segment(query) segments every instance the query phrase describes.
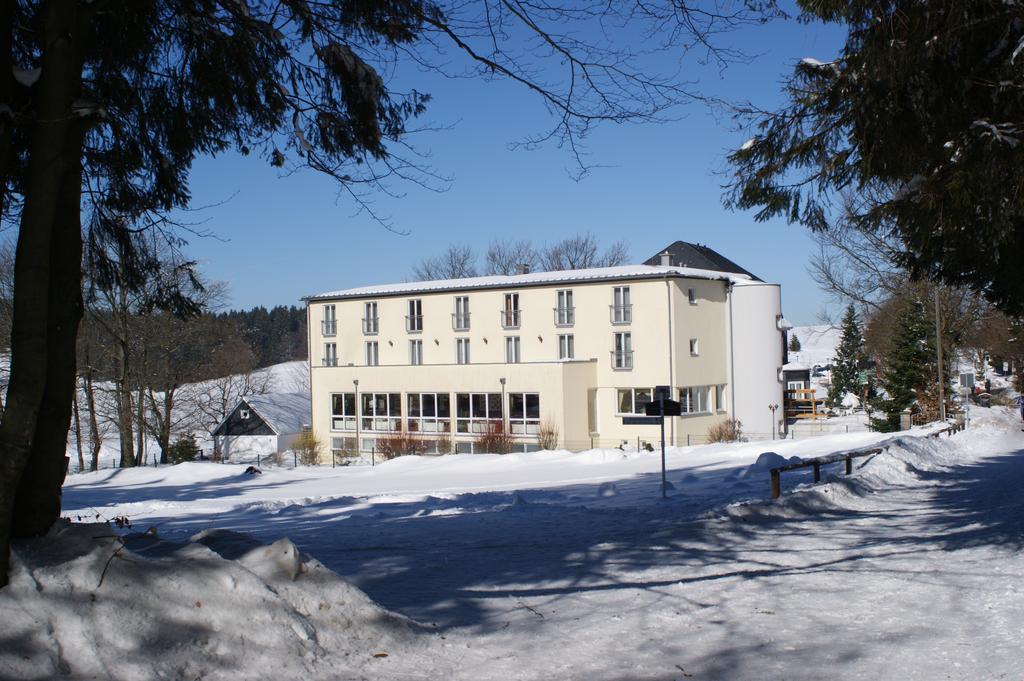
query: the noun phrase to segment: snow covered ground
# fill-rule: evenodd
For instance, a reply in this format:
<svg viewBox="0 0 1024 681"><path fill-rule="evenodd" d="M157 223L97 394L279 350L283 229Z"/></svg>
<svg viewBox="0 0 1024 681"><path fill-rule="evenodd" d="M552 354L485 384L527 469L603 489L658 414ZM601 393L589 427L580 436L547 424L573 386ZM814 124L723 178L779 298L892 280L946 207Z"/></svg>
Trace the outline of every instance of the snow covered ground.
<svg viewBox="0 0 1024 681"><path fill-rule="evenodd" d="M680 448L669 453L670 497L660 500L658 456L610 451L399 459L374 468L272 469L254 477L231 465L197 464L72 475L65 490L65 514L77 521L57 528L51 538L18 544L12 585L0 593L0 678L407 679L1019 679L1024 628L1024 433L1012 412L978 409L967 432L934 440L920 431L895 437L872 433L837 434L801 441ZM882 455L860 459L854 475L816 486L796 486L801 477L785 474L783 499L768 501L767 460L814 455L886 442ZM109 526L78 523L96 516L127 516L135 533L122 541ZM778 457L761 457L771 443Z"/></svg>
<svg viewBox="0 0 1024 681"><path fill-rule="evenodd" d="M207 430L200 424L210 418L198 413L194 403L184 395L212 395L218 391L212 385L218 381L206 381L194 384L188 384L179 390L179 403L175 411L175 420L179 425L175 436L184 432L191 432L195 435L198 446L208 455L212 452L213 442ZM307 360L282 363L255 370L251 381L253 385L265 385L266 392L285 393L309 392L309 368ZM111 389L107 383L97 385L98 412L109 416L100 419L104 435L99 456L99 468L116 468L120 459L120 440L112 419L115 411ZM73 433L69 433L67 451L70 472L78 472L78 456L76 442ZM159 446L156 439L146 436L145 459L151 461L159 456ZM89 461L90 453L87 441L82 449L86 451L85 460ZM88 428L83 418L83 431L88 437ZM231 409L237 402L237 397L232 399ZM157 401L161 399L162 393L156 393ZM80 403L85 404L85 398L81 395ZM2 371L2 359L0 359L0 371Z"/></svg>
<svg viewBox="0 0 1024 681"><path fill-rule="evenodd" d="M831 364L841 337L841 329L828 325L812 325L808 326L796 326L790 332L790 339L795 335L800 340L801 350L789 352L789 362L810 366Z"/></svg>

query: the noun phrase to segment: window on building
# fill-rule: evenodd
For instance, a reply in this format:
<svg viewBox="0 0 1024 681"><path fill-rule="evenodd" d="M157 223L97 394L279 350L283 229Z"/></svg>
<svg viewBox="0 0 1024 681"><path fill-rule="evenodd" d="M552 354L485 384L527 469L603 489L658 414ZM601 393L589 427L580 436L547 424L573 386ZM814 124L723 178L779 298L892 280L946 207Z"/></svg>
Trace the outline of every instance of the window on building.
<svg viewBox="0 0 1024 681"><path fill-rule="evenodd" d="M365 362L367 366L377 366L379 363L379 347L377 341L370 341L365 343Z"/></svg>
<svg viewBox="0 0 1024 681"><path fill-rule="evenodd" d="M681 407L682 414L710 413L711 409L709 401L711 386L693 386L679 389L679 399Z"/></svg>
<svg viewBox="0 0 1024 681"><path fill-rule="evenodd" d="M613 288L613 303L611 307L611 321L615 324L627 324L632 322L630 295L630 289L627 285Z"/></svg>
<svg viewBox="0 0 1024 681"><path fill-rule="evenodd" d="M575 315L573 301L573 290L557 290L557 306L555 309L555 320L556 326L573 326Z"/></svg>
<svg viewBox="0 0 1024 681"><path fill-rule="evenodd" d="M506 344L506 363L520 363L520 336L510 336L505 338Z"/></svg>
<svg viewBox="0 0 1024 681"><path fill-rule="evenodd" d="M458 331L466 331L470 329L469 296L457 296L455 299L455 311L453 314L453 330Z"/></svg>
<svg viewBox="0 0 1024 681"><path fill-rule="evenodd" d="M364 303L363 334L377 334L379 330L378 309L378 304L375 302Z"/></svg>
<svg viewBox="0 0 1024 681"><path fill-rule="evenodd" d="M509 432L514 435L534 435L538 433L540 421L539 393L509 393Z"/></svg>
<svg viewBox="0 0 1024 681"><path fill-rule="evenodd" d="M689 347L691 356L699 356L699 343L697 338L690 338L689 341Z"/></svg>
<svg viewBox="0 0 1024 681"><path fill-rule="evenodd" d="M450 399L449 393L408 393L407 398L407 428L409 432L436 433L450 433L451 416Z"/></svg>
<svg viewBox="0 0 1024 681"><path fill-rule="evenodd" d="M466 338L456 338L456 364L470 364L470 339Z"/></svg>
<svg viewBox="0 0 1024 681"><path fill-rule="evenodd" d="M413 299L408 301L408 314L406 317L406 328L408 332L413 333L423 332L422 299Z"/></svg>
<svg viewBox="0 0 1024 681"><path fill-rule="evenodd" d="M349 457L357 455L357 445L355 437L331 437L331 448L332 454L335 458L342 457Z"/></svg>
<svg viewBox="0 0 1024 681"><path fill-rule="evenodd" d="M401 423L401 393L361 393L361 425L363 430L370 431L396 431L400 429Z"/></svg>
<svg viewBox="0 0 1024 681"><path fill-rule="evenodd" d="M558 335L559 353L559 360L565 360L574 359L574 335L569 334Z"/></svg>
<svg viewBox="0 0 1024 681"><path fill-rule="evenodd" d="M715 409L719 412L723 412L727 410L725 392L726 388L725 384L715 385Z"/></svg>
<svg viewBox="0 0 1024 681"><path fill-rule="evenodd" d="M503 413L502 408L502 393L457 393L456 398L456 429L458 433L478 434L487 432L489 425L495 423L501 426Z"/></svg>
<svg viewBox="0 0 1024 681"><path fill-rule="evenodd" d="M423 365L423 344L422 340L417 339L409 341L409 345L410 365Z"/></svg>
<svg viewBox="0 0 1024 681"><path fill-rule="evenodd" d="M242 420L248 420L251 415L251 411L248 409L239 409L239 418Z"/></svg>
<svg viewBox="0 0 1024 681"><path fill-rule="evenodd" d="M325 343L324 347L323 366L337 366L337 344L332 342L333 343Z"/></svg>
<svg viewBox="0 0 1024 681"><path fill-rule="evenodd" d="M506 293L504 297L504 307L502 311L502 323L504 329L520 328L521 316L519 305L519 293Z"/></svg>
<svg viewBox="0 0 1024 681"><path fill-rule="evenodd" d="M697 296L695 288L688 288L687 292L688 296L688 302L691 304L697 304Z"/></svg>
<svg viewBox="0 0 1024 681"><path fill-rule="evenodd" d="M631 333L627 332L618 332L614 334L612 356L612 368L618 370L629 370L633 368L633 354L631 342Z"/></svg>
<svg viewBox="0 0 1024 681"><path fill-rule="evenodd" d="M321 320L322 332L322 336L335 336L337 332L336 307L332 304L323 306L323 319Z"/></svg>
<svg viewBox="0 0 1024 681"><path fill-rule="evenodd" d="M645 414L646 405L652 401L654 392L653 388L620 388L617 392L617 414Z"/></svg>
<svg viewBox="0 0 1024 681"><path fill-rule="evenodd" d="M331 395L331 413L332 417L331 426L331 430L339 430L352 431L356 430L356 400L355 393L335 393Z"/></svg>

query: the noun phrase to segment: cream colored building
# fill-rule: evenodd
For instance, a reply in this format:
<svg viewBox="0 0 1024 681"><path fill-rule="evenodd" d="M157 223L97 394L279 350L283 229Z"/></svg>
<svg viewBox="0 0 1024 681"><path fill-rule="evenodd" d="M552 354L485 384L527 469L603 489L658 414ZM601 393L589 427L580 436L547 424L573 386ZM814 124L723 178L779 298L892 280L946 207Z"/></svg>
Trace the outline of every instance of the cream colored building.
<svg viewBox="0 0 1024 681"><path fill-rule="evenodd" d="M428 452L449 441L458 452L472 452L481 433L498 426L514 437L517 450L536 450L542 424L556 430L559 447L574 449L658 441L658 426L623 425L623 416L642 414L656 386L668 386L686 414L666 421L666 434L672 443L702 442L712 424L738 417L747 432L768 434L773 426L768 404L782 404L781 370L784 348L779 287L742 274L669 266L633 265L606 268L368 286L307 297L313 429L336 452L373 449L379 439L399 429L426 441Z"/></svg>

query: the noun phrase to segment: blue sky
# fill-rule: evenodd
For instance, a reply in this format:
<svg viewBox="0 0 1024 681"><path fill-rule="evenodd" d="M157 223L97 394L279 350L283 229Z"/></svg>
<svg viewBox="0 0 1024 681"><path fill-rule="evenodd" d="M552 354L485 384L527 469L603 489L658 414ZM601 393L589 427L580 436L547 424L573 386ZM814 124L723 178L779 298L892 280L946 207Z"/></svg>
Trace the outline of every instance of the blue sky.
<svg viewBox="0 0 1024 681"><path fill-rule="evenodd" d="M284 177L259 158L228 155L197 161L192 178L193 206L212 206L189 216L217 238L191 238L188 253L199 260L206 277L228 283L231 307L246 308L257 305L298 304L302 295L354 286L406 280L417 262L454 242L468 244L482 252L494 238L528 238L540 244L587 231L606 243L625 239L634 261L642 261L677 239L707 244L764 279L782 284L784 313L795 324L813 323L828 301L805 272L813 244L803 228L776 221L756 224L750 214L726 211L721 202L725 154L749 136L697 104L678 110L679 120L663 124L604 126L586 140L591 163L602 165L579 183L572 178L573 161L566 151L551 146L531 151L510 149L508 144L544 130L551 122L537 98L513 84L416 74L416 88L434 95L425 121L450 127L416 135L415 146L430 154L429 165L453 180L449 190L438 194L412 185L393 184L403 197L374 196L374 208L407 234L390 233L363 214L331 181L308 170ZM688 70L703 92L771 107L779 103L779 82L797 60L810 55L823 60L837 54L843 35L837 28L788 21L747 28L720 39L759 56L749 64L731 66L722 74L715 66Z"/></svg>

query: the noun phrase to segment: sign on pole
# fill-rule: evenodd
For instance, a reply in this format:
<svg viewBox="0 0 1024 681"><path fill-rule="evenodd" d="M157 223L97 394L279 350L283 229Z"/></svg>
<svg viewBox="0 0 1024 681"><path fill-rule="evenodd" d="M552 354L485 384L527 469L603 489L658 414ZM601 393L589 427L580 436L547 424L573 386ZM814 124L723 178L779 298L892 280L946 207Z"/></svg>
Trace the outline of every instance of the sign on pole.
<svg viewBox="0 0 1024 681"><path fill-rule="evenodd" d="M671 390L669 386L656 386L654 393L655 401L645 404L645 416L624 416L621 421L625 425L660 425L661 437L662 499L667 498L666 459L665 450L665 416L681 416L681 402L671 400Z"/></svg>
<svg viewBox="0 0 1024 681"><path fill-rule="evenodd" d="M668 399L648 403L645 407L645 411L648 416L682 416L681 403Z"/></svg>
<svg viewBox="0 0 1024 681"><path fill-rule="evenodd" d="M661 416L625 416L621 419L624 425L657 425L663 422Z"/></svg>

